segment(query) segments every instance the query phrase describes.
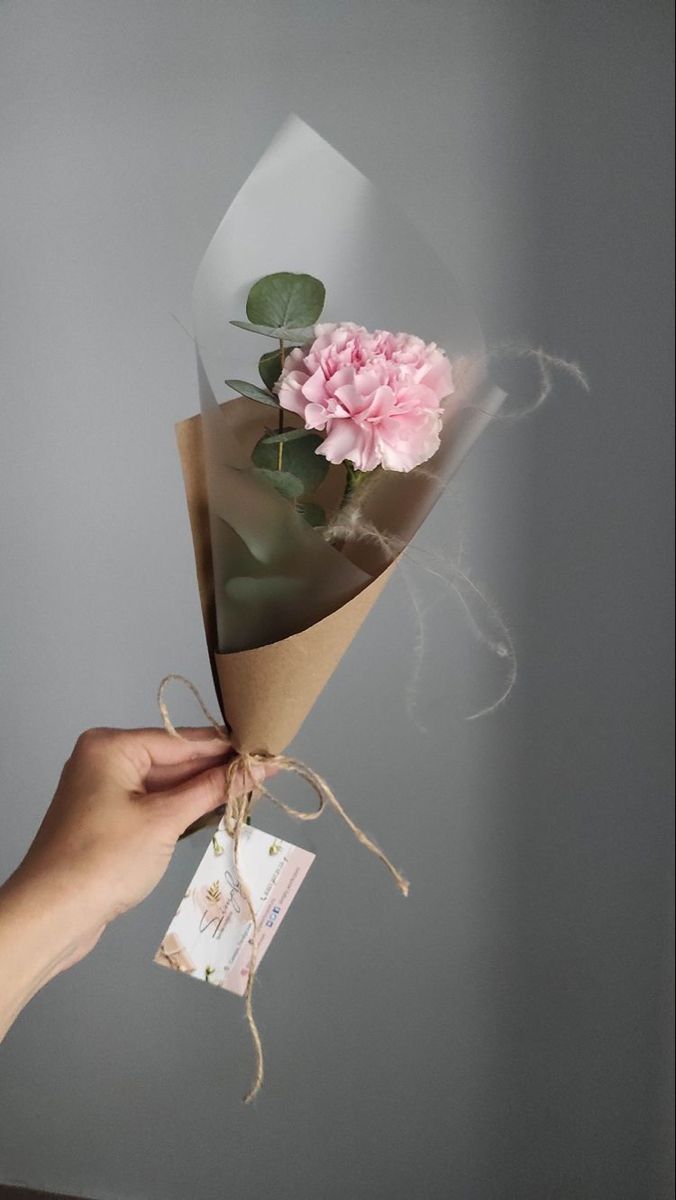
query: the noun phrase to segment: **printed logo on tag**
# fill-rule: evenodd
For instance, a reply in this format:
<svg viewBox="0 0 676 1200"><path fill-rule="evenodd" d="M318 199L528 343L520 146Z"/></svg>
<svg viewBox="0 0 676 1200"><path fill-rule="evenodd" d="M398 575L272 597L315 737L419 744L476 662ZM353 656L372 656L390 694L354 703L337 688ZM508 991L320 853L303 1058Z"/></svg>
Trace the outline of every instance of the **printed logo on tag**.
<svg viewBox="0 0 676 1200"><path fill-rule="evenodd" d="M153 961L242 995L246 992L253 926L234 863L232 841L221 822L204 855ZM253 901L257 926L257 959L260 963L314 860L315 854L245 824L240 831L239 860L241 873Z"/></svg>

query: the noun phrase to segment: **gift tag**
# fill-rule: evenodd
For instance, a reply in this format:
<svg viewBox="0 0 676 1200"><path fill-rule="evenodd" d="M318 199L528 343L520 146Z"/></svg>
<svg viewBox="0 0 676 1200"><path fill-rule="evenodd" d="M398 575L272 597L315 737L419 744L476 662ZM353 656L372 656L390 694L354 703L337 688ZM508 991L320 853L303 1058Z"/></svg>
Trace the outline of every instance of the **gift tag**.
<svg viewBox="0 0 676 1200"><path fill-rule="evenodd" d="M252 943L253 926L234 863L233 842L221 822L205 853L155 957L156 962L243 996L246 988ZM315 858L315 854L245 824L241 829L238 855L241 875L249 891L256 915L257 931L257 963L261 961Z"/></svg>

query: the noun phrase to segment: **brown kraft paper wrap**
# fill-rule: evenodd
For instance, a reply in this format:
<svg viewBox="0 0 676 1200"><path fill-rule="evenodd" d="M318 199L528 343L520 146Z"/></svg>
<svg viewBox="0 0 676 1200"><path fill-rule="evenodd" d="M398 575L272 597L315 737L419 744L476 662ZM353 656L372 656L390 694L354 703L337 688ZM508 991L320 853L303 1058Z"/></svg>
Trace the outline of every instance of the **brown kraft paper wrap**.
<svg viewBox="0 0 676 1200"><path fill-rule="evenodd" d="M196 570L206 638L215 685L223 717L230 728L234 746L243 752L277 754L285 750L295 736L386 584L394 568L394 563L354 597L328 616L301 632L265 646L224 654L218 653L213 589L214 585L201 418L197 415L177 424L176 430L194 548Z"/></svg>

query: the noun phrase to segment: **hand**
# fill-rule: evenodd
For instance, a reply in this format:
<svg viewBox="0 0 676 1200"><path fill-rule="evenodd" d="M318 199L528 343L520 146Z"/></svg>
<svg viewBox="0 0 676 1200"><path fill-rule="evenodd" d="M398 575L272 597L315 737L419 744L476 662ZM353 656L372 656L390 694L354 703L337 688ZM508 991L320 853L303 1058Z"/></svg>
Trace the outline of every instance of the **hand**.
<svg viewBox="0 0 676 1200"><path fill-rule="evenodd" d="M109 922L144 899L163 877L179 837L192 823L227 802L225 771L230 746L211 729L181 730L183 740L172 738L164 730L89 730L80 737L62 773L58 788L36 837L20 867L0 892L0 1038L29 998L53 976L81 959L97 942ZM235 775L235 786L246 792L262 782L262 767L260 779Z"/></svg>

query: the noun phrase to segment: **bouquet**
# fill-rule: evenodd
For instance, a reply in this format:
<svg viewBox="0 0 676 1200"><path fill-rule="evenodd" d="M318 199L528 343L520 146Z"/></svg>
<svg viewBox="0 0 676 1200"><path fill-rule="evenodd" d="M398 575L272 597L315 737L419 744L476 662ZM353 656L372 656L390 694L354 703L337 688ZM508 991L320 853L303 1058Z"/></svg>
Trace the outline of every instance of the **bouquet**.
<svg viewBox="0 0 676 1200"><path fill-rule="evenodd" d="M248 819L258 797L271 795L265 782L271 770L289 770L312 787L320 807L310 813L277 802L293 819L314 819L328 804L340 815L358 841L383 862L405 895L409 884L376 843L354 824L346 797L338 798L314 767L288 757L285 752L391 576L402 554L478 435L499 409L506 394L487 378L482 334L450 275L420 235L378 197L370 182L304 123L293 117L275 138L238 194L213 238L197 274L192 305L202 411L177 427L207 646L225 734L236 750L230 769L242 784L225 811L155 960L244 996L257 1059L250 1100L263 1082L263 1056L251 1002L256 969L314 858L309 852L256 830ZM164 698L166 679L159 695L166 726L174 732Z"/></svg>

